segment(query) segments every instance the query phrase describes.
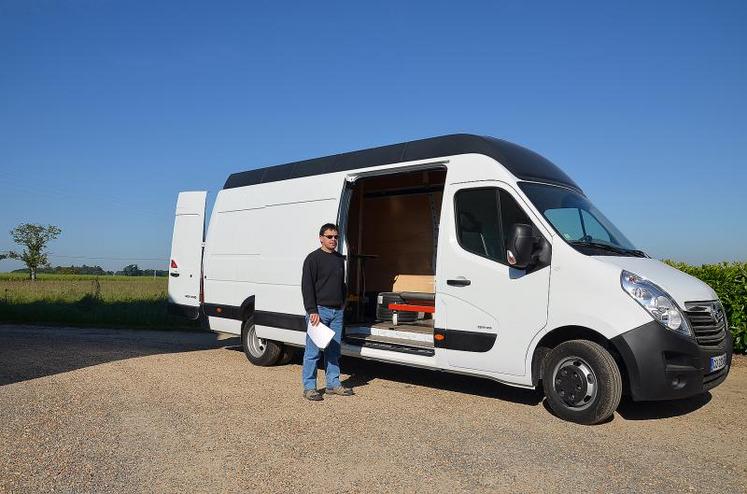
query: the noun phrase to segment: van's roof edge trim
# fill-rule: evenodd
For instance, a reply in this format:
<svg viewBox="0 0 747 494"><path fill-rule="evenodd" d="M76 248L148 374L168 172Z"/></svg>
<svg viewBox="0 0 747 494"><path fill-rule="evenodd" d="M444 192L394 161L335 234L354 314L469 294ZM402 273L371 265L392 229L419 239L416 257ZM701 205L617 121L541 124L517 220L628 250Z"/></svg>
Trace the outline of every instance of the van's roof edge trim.
<svg viewBox="0 0 747 494"><path fill-rule="evenodd" d="M228 178L223 188L227 189L292 179L412 161L416 161L471 153L485 155L494 159L500 163L519 179L562 185L581 191L580 187L558 167L542 156L528 149L507 141L490 137L467 134L452 134L356 151L256 169L232 174Z"/></svg>

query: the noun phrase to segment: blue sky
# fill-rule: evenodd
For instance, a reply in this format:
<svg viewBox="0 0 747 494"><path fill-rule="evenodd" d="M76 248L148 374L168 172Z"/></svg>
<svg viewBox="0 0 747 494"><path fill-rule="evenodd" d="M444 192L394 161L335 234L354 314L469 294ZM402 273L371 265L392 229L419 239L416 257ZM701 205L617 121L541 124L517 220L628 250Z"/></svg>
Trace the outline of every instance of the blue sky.
<svg viewBox="0 0 747 494"><path fill-rule="evenodd" d="M50 246L52 264L95 264L117 269L134 261L142 267L167 266L176 194L182 190L209 190L213 198L231 172L459 131L492 135L530 147L558 164L583 187L589 197L636 245L654 256L698 263L747 259L747 95L747 9L744 2L630 2L601 5L597 2L297 2L118 2L106 0L0 0L0 251L14 247L7 232L21 222L55 223L64 231ZM0 272L21 267L8 260L0 262Z"/></svg>

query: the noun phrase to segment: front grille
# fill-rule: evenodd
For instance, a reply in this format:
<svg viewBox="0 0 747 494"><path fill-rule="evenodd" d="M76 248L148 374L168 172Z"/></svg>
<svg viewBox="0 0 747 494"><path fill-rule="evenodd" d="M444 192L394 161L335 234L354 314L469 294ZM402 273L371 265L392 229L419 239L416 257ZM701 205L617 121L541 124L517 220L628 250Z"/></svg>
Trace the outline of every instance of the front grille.
<svg viewBox="0 0 747 494"><path fill-rule="evenodd" d="M713 347L717 346L725 339L727 326L726 316L719 301L708 301L706 302L686 302L685 307L686 309L685 314L695 335L697 341L700 346L707 347Z"/></svg>

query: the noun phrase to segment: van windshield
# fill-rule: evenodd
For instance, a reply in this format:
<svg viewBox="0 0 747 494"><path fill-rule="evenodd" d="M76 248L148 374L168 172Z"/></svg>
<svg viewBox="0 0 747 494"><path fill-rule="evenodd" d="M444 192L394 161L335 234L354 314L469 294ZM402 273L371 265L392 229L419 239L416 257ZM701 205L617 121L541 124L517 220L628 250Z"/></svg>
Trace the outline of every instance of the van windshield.
<svg viewBox="0 0 747 494"><path fill-rule="evenodd" d="M591 255L617 255L642 257L647 256L642 251L636 250L632 243L583 195L574 191L561 187L529 182L520 182L519 186L545 218L550 222L553 227L564 240L581 252Z"/></svg>

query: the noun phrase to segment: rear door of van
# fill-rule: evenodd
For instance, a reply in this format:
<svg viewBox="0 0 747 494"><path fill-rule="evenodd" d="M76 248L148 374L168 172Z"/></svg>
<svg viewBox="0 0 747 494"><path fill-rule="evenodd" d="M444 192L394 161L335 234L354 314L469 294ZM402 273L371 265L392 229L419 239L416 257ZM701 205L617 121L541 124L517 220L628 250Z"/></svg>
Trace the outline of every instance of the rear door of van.
<svg viewBox="0 0 747 494"><path fill-rule="evenodd" d="M201 289L202 265L204 238L206 198L208 192L202 191L179 192L177 203L172 240L169 272L168 293L169 312L193 319L198 319L199 315L201 299Z"/></svg>

